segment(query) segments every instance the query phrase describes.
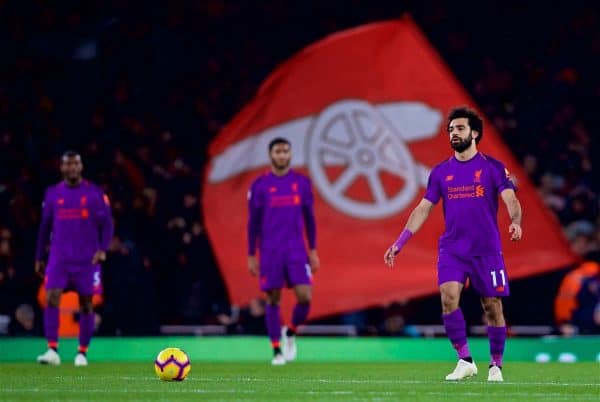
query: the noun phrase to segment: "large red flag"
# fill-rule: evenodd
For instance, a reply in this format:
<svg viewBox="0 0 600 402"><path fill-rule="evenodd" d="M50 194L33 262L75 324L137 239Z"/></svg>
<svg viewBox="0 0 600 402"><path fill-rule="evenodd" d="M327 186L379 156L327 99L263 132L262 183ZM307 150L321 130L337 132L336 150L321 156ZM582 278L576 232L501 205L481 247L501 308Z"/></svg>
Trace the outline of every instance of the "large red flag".
<svg viewBox="0 0 600 402"><path fill-rule="evenodd" d="M446 130L445 116L451 107L474 103L412 21L406 18L398 21L375 23L334 34L305 48L274 71L263 84L255 97L217 136L210 147L210 163L205 177L203 206L206 226L233 303L243 304L259 294L257 279L248 275L246 254L247 192L252 179L269 168L267 143L278 135L291 140L293 156L292 167L310 176L314 185L319 251L323 268L315 276L312 318L432 293L437 290L435 270L438 238L444 227L441 206L436 210L399 256L396 270L388 270L383 263L383 253L402 229L411 210L421 199L430 169L452 154ZM561 267L574 261L557 222L544 206L511 153L499 139L493 127L486 122L486 133L480 147L482 151L504 162L518 182L520 199L524 209L524 240L513 244L509 241L507 212L502 204L499 222L509 276L514 279Z"/></svg>

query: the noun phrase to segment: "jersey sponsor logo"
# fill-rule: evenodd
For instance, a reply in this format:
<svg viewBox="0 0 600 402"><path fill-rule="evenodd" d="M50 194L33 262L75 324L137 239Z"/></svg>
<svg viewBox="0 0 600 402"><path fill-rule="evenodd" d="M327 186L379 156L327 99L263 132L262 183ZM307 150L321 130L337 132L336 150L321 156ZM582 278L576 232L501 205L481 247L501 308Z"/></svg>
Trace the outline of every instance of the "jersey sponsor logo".
<svg viewBox="0 0 600 402"><path fill-rule="evenodd" d="M481 185L477 185L475 189L475 196L478 197L483 197L484 195L484 187Z"/></svg>
<svg viewBox="0 0 600 402"><path fill-rule="evenodd" d="M58 209L57 208L56 217L59 220L67 220L88 219L89 217L89 210L86 208L62 208Z"/></svg>
<svg viewBox="0 0 600 402"><path fill-rule="evenodd" d="M271 196L269 200L269 207L280 207L298 205L301 203L301 199L299 195L286 195L282 196Z"/></svg>
<svg viewBox="0 0 600 402"><path fill-rule="evenodd" d="M452 200L470 198L477 198L485 196L485 188L481 185L469 185L465 186L447 186L447 196L448 200Z"/></svg>

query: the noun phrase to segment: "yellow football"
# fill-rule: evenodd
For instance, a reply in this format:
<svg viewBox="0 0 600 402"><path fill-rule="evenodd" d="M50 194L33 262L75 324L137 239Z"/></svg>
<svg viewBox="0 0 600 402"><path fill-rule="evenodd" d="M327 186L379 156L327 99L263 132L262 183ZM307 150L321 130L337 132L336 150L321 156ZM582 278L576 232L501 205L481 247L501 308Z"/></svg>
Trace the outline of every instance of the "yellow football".
<svg viewBox="0 0 600 402"><path fill-rule="evenodd" d="M159 353L154 364L155 372L160 379L164 381L183 381L191 370L191 363L186 353L178 348L166 348Z"/></svg>

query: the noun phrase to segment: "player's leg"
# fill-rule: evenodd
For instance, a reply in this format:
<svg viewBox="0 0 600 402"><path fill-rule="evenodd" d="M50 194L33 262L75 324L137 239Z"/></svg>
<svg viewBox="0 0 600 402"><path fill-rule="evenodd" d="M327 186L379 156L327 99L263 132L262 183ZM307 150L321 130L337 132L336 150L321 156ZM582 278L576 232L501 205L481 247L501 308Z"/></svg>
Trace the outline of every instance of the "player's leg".
<svg viewBox="0 0 600 402"><path fill-rule="evenodd" d="M260 289L266 293L265 320L267 331L273 350L273 354L272 365L279 365L285 364L285 360L281 348L281 317L280 308L281 290L284 285L284 269L283 258L280 250L261 250L260 259Z"/></svg>
<svg viewBox="0 0 600 402"><path fill-rule="evenodd" d="M502 363L507 331L505 320L503 313L502 299L499 297L482 297L481 301L487 322L487 327L490 349L490 364L489 368L488 381L503 381L502 370Z"/></svg>
<svg viewBox="0 0 600 402"><path fill-rule="evenodd" d="M37 356L37 361L42 364L59 365L60 363L60 357L58 353L58 340L59 318L59 307L63 288L46 288L46 307L44 311L44 332L48 345L48 349L44 354ZM54 286L51 282L51 286Z"/></svg>
<svg viewBox="0 0 600 402"><path fill-rule="evenodd" d="M509 288L508 279L503 259L501 255L489 256L479 257L475 260L477 265L472 277L473 288L481 295L481 302L487 323L487 329L490 346L490 362L488 378L489 381L503 381L502 370L502 362L506 338L506 324L503 312L502 297L509 296Z"/></svg>
<svg viewBox="0 0 600 402"><path fill-rule="evenodd" d="M458 358L468 361L472 361L467 339L466 328L466 323L461 308L459 307L460 295L464 285L456 281L449 281L440 285L440 290L442 309L442 318L446 334L457 353Z"/></svg>
<svg viewBox="0 0 600 402"><path fill-rule="evenodd" d="M60 302L62 293L67 284L68 279L66 269L63 267L52 264L47 265L44 281L44 286L46 293L46 306L44 310L44 332L48 345L47 351L43 354L37 357L37 361L42 364L60 365L60 358L58 351L59 310Z"/></svg>
<svg viewBox="0 0 600 402"><path fill-rule="evenodd" d="M468 345L466 329L466 323L462 311L459 306L460 296L466 280L468 269L466 262L462 259L449 254L440 254L438 261L438 282L440 291L442 310L442 317L447 336L451 344L456 351L458 359L457 365L453 372L446 376L446 380L460 380L477 374L477 368L473 361Z"/></svg>
<svg viewBox="0 0 600 402"><path fill-rule="evenodd" d="M87 355L87 351L94 331L95 323L95 315L93 309L92 295L85 295L79 294L80 311L79 322L79 343L78 352L75 358L75 366L88 366Z"/></svg>
<svg viewBox="0 0 600 402"><path fill-rule="evenodd" d="M296 359L297 353L297 347L295 337L298 326L304 323L308 317L310 310L310 305L312 297L312 286L307 284L295 285L294 290L296 297L296 304L292 312L292 317L289 326L282 328L283 350L284 356L288 362Z"/></svg>
<svg viewBox="0 0 600 402"><path fill-rule="evenodd" d="M297 327L305 322L309 315L312 296L312 277L311 270L305 250L299 247L296 251L287 255L285 278L288 287L293 287L296 298L296 304L292 312L292 318L289 326L282 329L282 333L284 357L289 361L295 360L297 353L297 348L295 338Z"/></svg>
<svg viewBox="0 0 600 402"><path fill-rule="evenodd" d="M95 286L98 286L98 281L100 280L99 267L83 266L72 273L73 281L79 297L80 312L79 319L79 343L78 352L75 358L75 366L87 366L87 351L94 331L95 323L95 317L92 300Z"/></svg>
<svg viewBox="0 0 600 402"><path fill-rule="evenodd" d="M271 289L265 291L266 295L266 299L265 316L267 331L273 350L273 354L272 365L281 365L285 364L285 359L283 355L280 342L281 338L281 320L280 307L281 289Z"/></svg>
<svg viewBox="0 0 600 402"><path fill-rule="evenodd" d="M288 329L290 330L289 335L295 335L297 330L298 326L304 323L308 317L310 310L311 303L312 297L312 286L307 284L295 285L294 290L296 298L296 304L293 309L291 322Z"/></svg>

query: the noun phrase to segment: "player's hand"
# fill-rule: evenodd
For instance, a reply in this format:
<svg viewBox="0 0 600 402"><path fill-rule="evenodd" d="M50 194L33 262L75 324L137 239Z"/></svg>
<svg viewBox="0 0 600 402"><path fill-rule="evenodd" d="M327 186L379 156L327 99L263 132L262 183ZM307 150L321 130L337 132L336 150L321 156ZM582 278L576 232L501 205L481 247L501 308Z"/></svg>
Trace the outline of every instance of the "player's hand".
<svg viewBox="0 0 600 402"><path fill-rule="evenodd" d="M394 264L395 258L398 252L398 250L397 246L393 245L386 251L386 252L384 256L384 262L389 266L387 267L393 268Z"/></svg>
<svg viewBox="0 0 600 402"><path fill-rule="evenodd" d="M256 256L248 256L248 269L251 275L255 277L259 275L259 265Z"/></svg>
<svg viewBox="0 0 600 402"><path fill-rule="evenodd" d="M101 250L98 250L94 255L92 259L92 264L97 264L106 260L106 252Z"/></svg>
<svg viewBox="0 0 600 402"><path fill-rule="evenodd" d="M512 223L509 227L509 232L511 235L511 241L517 241L521 239L522 237L522 229L520 225L516 223Z"/></svg>
<svg viewBox="0 0 600 402"><path fill-rule="evenodd" d="M310 250L309 255L309 264L311 271L312 275L313 274L320 268L320 261L316 250Z"/></svg>
<svg viewBox="0 0 600 402"><path fill-rule="evenodd" d="M35 263L35 273L42 278L44 278L46 265L45 261L41 260L36 260Z"/></svg>

